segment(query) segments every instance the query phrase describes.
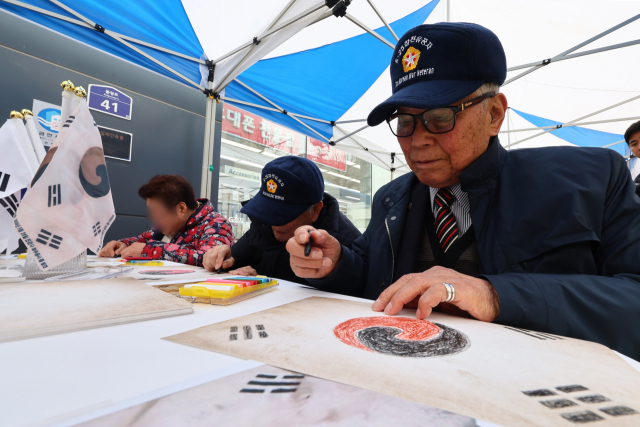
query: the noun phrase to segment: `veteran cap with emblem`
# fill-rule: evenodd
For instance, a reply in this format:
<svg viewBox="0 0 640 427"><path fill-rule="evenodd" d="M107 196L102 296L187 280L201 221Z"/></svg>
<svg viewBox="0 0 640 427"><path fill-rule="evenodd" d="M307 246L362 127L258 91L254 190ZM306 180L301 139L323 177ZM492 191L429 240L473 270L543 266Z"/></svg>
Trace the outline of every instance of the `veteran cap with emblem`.
<svg viewBox="0 0 640 427"><path fill-rule="evenodd" d="M257 194L242 208L241 212L270 226L282 226L296 219L306 210L323 199L324 191L324 181L321 171L311 160L294 156L284 156L271 161L264 166L261 177L261 186Z"/></svg>
<svg viewBox="0 0 640 427"><path fill-rule="evenodd" d="M390 71L392 86L392 96L373 109L367 120L368 125L376 126L393 114L399 106L418 108L426 110L451 105L471 94L485 83L504 83L506 76L506 58L502 45L494 33L480 25L469 23L440 23L420 25L411 29L400 38L394 50L390 66Z"/></svg>

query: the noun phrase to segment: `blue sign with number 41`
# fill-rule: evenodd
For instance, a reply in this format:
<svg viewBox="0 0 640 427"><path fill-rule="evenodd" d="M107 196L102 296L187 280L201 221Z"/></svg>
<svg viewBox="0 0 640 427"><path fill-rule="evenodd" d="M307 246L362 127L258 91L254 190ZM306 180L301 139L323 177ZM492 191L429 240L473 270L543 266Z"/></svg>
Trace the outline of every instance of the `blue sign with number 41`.
<svg viewBox="0 0 640 427"><path fill-rule="evenodd" d="M129 96L112 87L108 86L89 84L88 103L88 108L129 120L131 120L132 104L132 98Z"/></svg>

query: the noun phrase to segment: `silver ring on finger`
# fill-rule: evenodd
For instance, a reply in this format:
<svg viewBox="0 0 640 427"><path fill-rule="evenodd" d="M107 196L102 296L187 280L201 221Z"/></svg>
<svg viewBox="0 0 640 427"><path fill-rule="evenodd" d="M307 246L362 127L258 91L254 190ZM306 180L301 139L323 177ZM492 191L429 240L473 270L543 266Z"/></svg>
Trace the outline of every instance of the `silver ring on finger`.
<svg viewBox="0 0 640 427"><path fill-rule="evenodd" d="M445 282L442 282L445 287L447 291L447 297L445 301L443 301L448 303L454 301L455 297L455 289L453 285L449 283Z"/></svg>

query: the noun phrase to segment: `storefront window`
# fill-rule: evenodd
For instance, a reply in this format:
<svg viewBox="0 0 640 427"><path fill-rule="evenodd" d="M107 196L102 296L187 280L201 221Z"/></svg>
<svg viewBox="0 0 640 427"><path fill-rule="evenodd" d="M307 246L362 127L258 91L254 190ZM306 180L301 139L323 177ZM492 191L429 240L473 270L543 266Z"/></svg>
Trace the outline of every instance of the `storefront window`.
<svg viewBox="0 0 640 427"><path fill-rule="evenodd" d="M261 172L264 165L275 158L288 155L306 157L315 162L323 174L325 185L325 191L337 199L341 210L363 233L371 217L371 164L348 154L321 141L311 138L232 105L226 104L223 108L222 131L222 141L219 178L218 207L219 212L230 220L237 240L249 229L250 223L248 217L240 212L243 202L252 198L260 188Z"/></svg>

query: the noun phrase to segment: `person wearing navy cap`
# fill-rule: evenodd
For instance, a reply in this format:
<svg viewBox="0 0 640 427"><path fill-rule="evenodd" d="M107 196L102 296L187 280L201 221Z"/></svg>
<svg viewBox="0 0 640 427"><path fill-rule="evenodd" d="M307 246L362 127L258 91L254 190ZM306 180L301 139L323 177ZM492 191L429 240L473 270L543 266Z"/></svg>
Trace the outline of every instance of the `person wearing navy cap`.
<svg viewBox="0 0 640 427"><path fill-rule="evenodd" d="M322 230L299 229L287 244L294 272L319 289L373 299L373 310L395 315L404 307L416 307L416 318L423 319L436 310L491 322L598 342L640 361L640 199L634 195L635 186L620 154L606 148L552 147L506 151L497 138L507 110L507 98L498 91L507 74L505 54L497 35L480 25L465 23L442 23L415 27L399 38L390 63L392 96L372 110L367 120L370 127L384 123L396 137L412 172L397 178L379 190L373 199L371 220L365 233L348 249ZM311 238L313 246L309 257L305 257L303 248Z"/></svg>
<svg viewBox="0 0 640 427"><path fill-rule="evenodd" d="M216 246L206 253L203 262L204 267L210 270L236 268L230 273L252 276L258 274L296 282L307 282L293 273L285 245L296 229L304 226L324 229L341 244L348 247L361 233L339 209L338 201L332 196L324 192L324 181L321 171L313 162L307 159L293 156L284 156L268 162L262 170L260 191L250 200L244 203L241 212L249 216L251 223L250 229L231 247L226 245Z"/></svg>

